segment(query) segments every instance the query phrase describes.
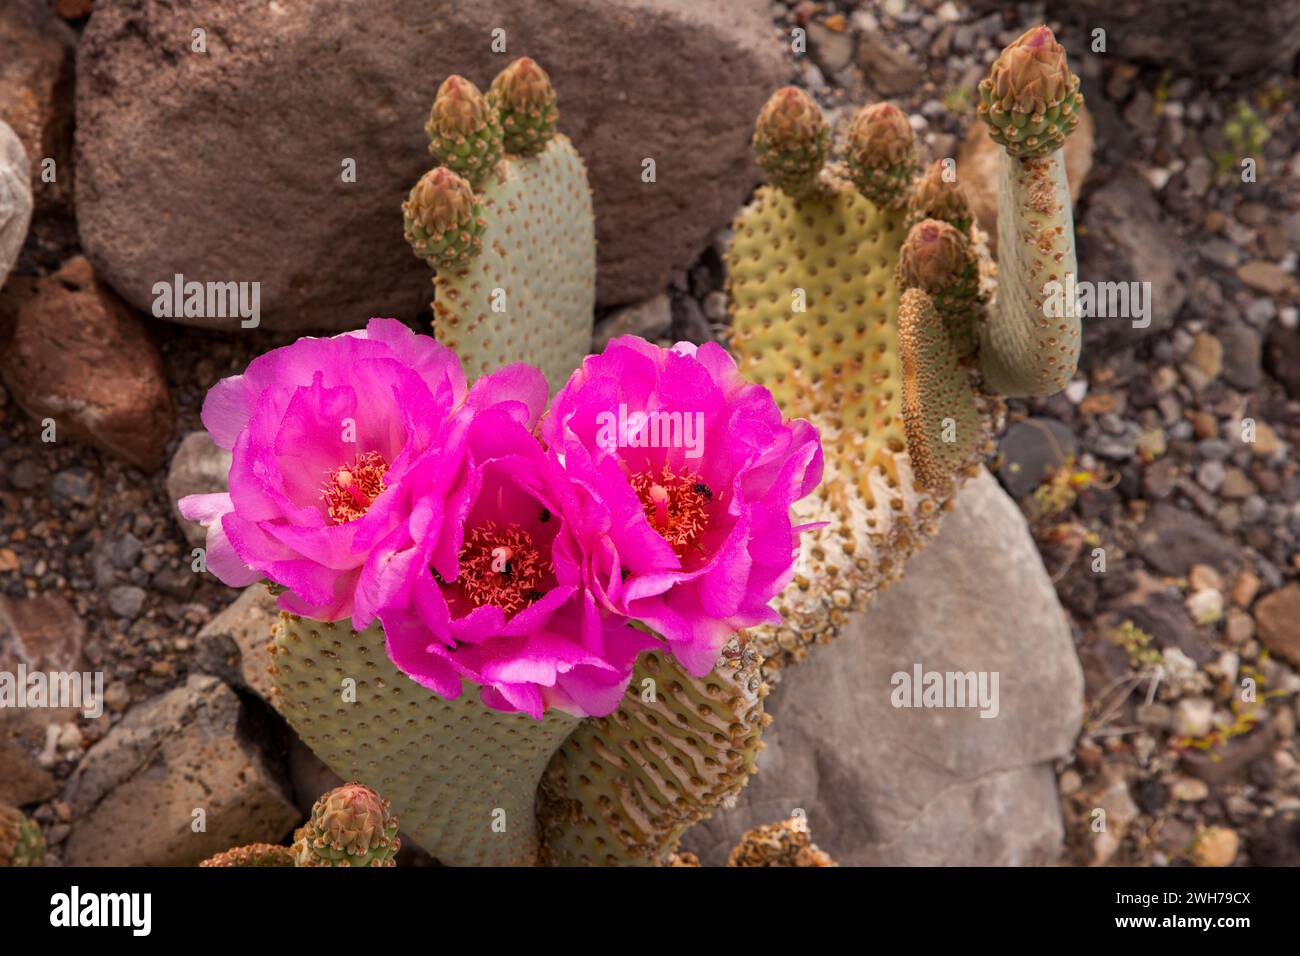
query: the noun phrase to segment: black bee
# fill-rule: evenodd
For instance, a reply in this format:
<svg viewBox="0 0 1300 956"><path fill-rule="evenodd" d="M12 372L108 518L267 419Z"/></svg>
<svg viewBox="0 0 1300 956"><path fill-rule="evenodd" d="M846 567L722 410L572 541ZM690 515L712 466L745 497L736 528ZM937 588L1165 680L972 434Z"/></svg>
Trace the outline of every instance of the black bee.
<svg viewBox="0 0 1300 956"><path fill-rule="evenodd" d="M694 492L703 496L707 500L711 501L713 496L711 490L707 484L701 482L695 484L693 487Z"/></svg>
<svg viewBox="0 0 1300 956"><path fill-rule="evenodd" d="M540 512L539 517L539 523L545 523L549 521L551 517L551 513L547 509L543 508Z"/></svg>

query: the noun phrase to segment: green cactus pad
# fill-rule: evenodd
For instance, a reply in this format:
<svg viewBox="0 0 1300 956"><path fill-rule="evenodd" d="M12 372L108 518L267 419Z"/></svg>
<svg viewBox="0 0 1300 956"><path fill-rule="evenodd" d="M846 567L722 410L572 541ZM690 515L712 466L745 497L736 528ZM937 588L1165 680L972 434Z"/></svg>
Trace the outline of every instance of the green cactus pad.
<svg viewBox="0 0 1300 956"><path fill-rule="evenodd" d="M512 155L531 156L541 151L555 134L558 119L557 96L548 76L543 69L530 58L522 57L510 64L493 80L490 91L498 110L506 151Z"/></svg>
<svg viewBox="0 0 1300 956"><path fill-rule="evenodd" d="M288 847L264 843L258 843L225 851L201 862L199 867L240 868L289 867L296 866L294 852Z"/></svg>
<svg viewBox="0 0 1300 956"><path fill-rule="evenodd" d="M448 168L467 180L474 189L479 189L495 169L503 153L503 132L499 113L475 85L462 77L453 75L447 78L439 88L425 128L430 141L429 150L441 165Z"/></svg>
<svg viewBox="0 0 1300 956"><path fill-rule="evenodd" d="M282 613L274 631L272 668L278 706L292 727L325 763L346 779L359 780L387 797L402 821L403 831L446 865L535 865L539 846L534 804L538 781L552 754L578 720L555 710L539 722L524 714L505 714L485 707L471 685L454 701L444 700L414 682L391 664L379 625L358 633L343 623L321 623ZM344 703L345 678L355 681L355 702Z"/></svg>
<svg viewBox="0 0 1300 956"><path fill-rule="evenodd" d="M954 477L970 459L984 432L969 376L929 296L920 289L912 288L903 293L899 311L899 326L903 389L903 408L909 454L918 486L936 491L951 485Z"/></svg>
<svg viewBox="0 0 1300 956"><path fill-rule="evenodd" d="M1018 159L1003 152L999 158L998 187L998 287L982 334L980 359L987 387L1006 395L1050 395L1066 387L1077 368L1081 344L1080 319L1073 303L1065 302L1077 276L1072 211L1062 151L1037 159Z"/></svg>
<svg viewBox="0 0 1300 956"><path fill-rule="evenodd" d="M705 678L690 677L670 656L656 651L641 654L622 707L609 717L585 719L556 752L542 780L537 810L544 834L544 859L553 865L670 865L681 833L737 794L755 768L761 730L768 720L761 706L767 691L759 675L761 657L734 637L725 648L715 671ZM646 699L652 685L654 701Z"/></svg>
<svg viewBox="0 0 1300 956"><path fill-rule="evenodd" d="M45 862L46 844L39 825L14 807L0 803L0 867L42 867Z"/></svg>
<svg viewBox="0 0 1300 956"><path fill-rule="evenodd" d="M1022 158L1044 157L1062 147L1065 139L1078 125L1083 101L1079 79L1068 68L1065 52L1047 26L1038 26L1027 31L1005 49L991 67L989 76L979 83L978 114L988 123L991 137L1012 156Z"/></svg>
<svg viewBox="0 0 1300 956"><path fill-rule="evenodd" d="M506 157L481 192L482 216L486 224L482 253L461 267L440 270L435 278L434 333L439 341L456 351L471 379L511 362L527 360L542 369L553 392L561 386L590 349L595 293L595 234L592 204L585 166L567 137L557 134L540 154L526 158Z"/></svg>
<svg viewBox="0 0 1300 956"><path fill-rule="evenodd" d="M955 226L939 220L922 220L911 229L901 251L896 279L901 289L918 288L927 293L943 321L950 340L961 358L968 356L977 348L984 309L979 264L971 244Z"/></svg>

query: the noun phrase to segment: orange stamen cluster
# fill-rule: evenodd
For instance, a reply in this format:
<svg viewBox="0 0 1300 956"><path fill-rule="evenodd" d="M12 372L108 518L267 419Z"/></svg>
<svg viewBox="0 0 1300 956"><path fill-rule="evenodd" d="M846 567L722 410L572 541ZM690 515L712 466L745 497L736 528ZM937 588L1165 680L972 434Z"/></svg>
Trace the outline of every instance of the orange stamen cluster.
<svg viewBox="0 0 1300 956"><path fill-rule="evenodd" d="M456 583L467 600L475 606L496 605L508 616L521 610L544 595L539 586L549 566L542 558L531 536L517 524L498 525L494 522L486 522L469 531L459 556L459 576Z"/></svg>
<svg viewBox="0 0 1300 956"><path fill-rule="evenodd" d="M630 485L640 500L651 527L667 541L679 558L684 558L687 550L695 543L709 523L708 506L712 499L712 492L696 473L684 469L674 472L666 463L659 473L649 469L631 476Z"/></svg>
<svg viewBox="0 0 1300 956"><path fill-rule="evenodd" d="M343 465L328 472L322 495L330 519L337 525L355 520L365 515L373 501L386 487L383 481L389 463L377 452L372 451L359 454L351 465Z"/></svg>

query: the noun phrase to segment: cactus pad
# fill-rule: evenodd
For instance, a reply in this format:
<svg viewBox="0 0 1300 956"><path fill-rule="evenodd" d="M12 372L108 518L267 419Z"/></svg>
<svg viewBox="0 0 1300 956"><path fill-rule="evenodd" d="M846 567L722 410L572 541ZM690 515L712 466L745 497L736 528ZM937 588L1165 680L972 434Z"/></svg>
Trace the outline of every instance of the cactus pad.
<svg viewBox="0 0 1300 956"><path fill-rule="evenodd" d="M912 228L901 250L896 279L901 289L919 288L930 296L959 357L969 356L977 348L983 315L983 297L978 259L970 243L956 227L941 220L923 220Z"/></svg>
<svg viewBox="0 0 1300 956"><path fill-rule="evenodd" d="M343 623L321 623L282 613L274 632L272 669L278 705L292 727L321 759L344 778L362 781L388 797L410 837L446 865L533 865L539 848L533 805L538 781L550 757L578 720L555 710L539 722L524 714L496 712L482 705L472 685L456 700L443 700L414 682L391 663L379 625L358 633ZM344 702L345 679L355 680L355 702Z"/></svg>
<svg viewBox="0 0 1300 956"><path fill-rule="evenodd" d="M391 867L400 845L397 817L390 813L390 803L369 787L353 782L329 791L315 803L309 820L296 832L293 850L296 865L302 867Z"/></svg>
<svg viewBox="0 0 1300 956"><path fill-rule="evenodd" d="M830 141L830 128L817 105L807 93L795 87L785 87L771 96L759 115L753 141L757 161L773 185L794 197L804 196L816 189L820 171L828 153Z"/></svg>
<svg viewBox="0 0 1300 956"><path fill-rule="evenodd" d="M470 81L451 76L440 89L429 120L430 149L443 165L440 191L426 184L439 170L426 173L403 208L408 238L415 252L435 269L434 336L457 353L471 379L513 362L528 361L542 369L553 392L560 387L589 351L595 298L595 229L591 194L584 163L568 138L554 132L558 113L554 91L543 69L524 57L508 66L494 81L486 98ZM453 170L473 187L473 216L464 216L465 199L444 183ZM456 229L445 228L455 218Z"/></svg>
<svg viewBox="0 0 1300 956"><path fill-rule="evenodd" d="M917 168L917 150L915 134L905 114L891 103L879 103L863 107L855 116L849 129L846 161L851 178L861 193L879 207L897 208L906 202L911 184Z"/></svg>
<svg viewBox="0 0 1300 956"><path fill-rule="evenodd" d="M760 656L733 636L713 673L703 678L690 677L671 657L656 651L640 655L623 706L609 717L585 719L556 753L542 780L538 813L543 829L544 859L555 865L670 865L682 831L720 806L729 803L754 771L761 729L769 721L761 706L767 690L759 675ZM649 686L654 686L654 701L646 700Z"/></svg>
<svg viewBox="0 0 1300 956"><path fill-rule="evenodd" d="M793 584L774 603L786 623L753 631L759 651L775 666L802 657L809 645L832 638L851 610L863 608L874 591L899 575L907 555L935 530L942 499L917 486L907 451L897 313L900 292L894 276L905 235L902 211L877 207L832 170L822 178L829 188L803 201L764 186L737 220L727 260L732 318L732 348L746 377L769 388L787 416L808 418L820 429L825 457L825 475L817 493L794 506L799 522L828 522L825 527L805 534Z"/></svg>
<svg viewBox="0 0 1300 956"><path fill-rule="evenodd" d="M926 219L935 219L949 223L965 236L969 236L974 217L968 199L955 179L946 178L947 167L943 161L937 160L928 166L923 174L916 182L908 198L908 214L906 224L909 228Z"/></svg>

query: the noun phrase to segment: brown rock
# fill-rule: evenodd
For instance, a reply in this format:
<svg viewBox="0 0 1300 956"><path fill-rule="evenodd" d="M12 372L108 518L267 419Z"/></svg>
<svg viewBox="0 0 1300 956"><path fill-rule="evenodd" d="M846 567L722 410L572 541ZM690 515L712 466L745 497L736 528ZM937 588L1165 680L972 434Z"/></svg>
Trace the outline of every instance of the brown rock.
<svg viewBox="0 0 1300 956"><path fill-rule="evenodd" d="M35 419L53 418L57 424L57 436L86 440L147 471L160 467L173 429L173 410L158 352L140 318L96 278L87 259L79 256L67 262L57 274L39 278L13 277L0 295L0 376L16 402Z"/></svg>
<svg viewBox="0 0 1300 956"><path fill-rule="evenodd" d="M1239 279L1252 288L1270 295L1280 295L1286 288L1289 282L1288 275L1277 264L1267 261L1257 260L1240 265L1236 271Z"/></svg>
<svg viewBox="0 0 1300 956"><path fill-rule="evenodd" d="M241 726L242 706L234 692L215 677L193 675L185 685L132 709L108 735L88 752L68 782L63 797L72 809L74 823L63 852L65 863L75 866L188 866L232 846L256 842L280 842L302 817ZM201 818L202 830L193 828Z"/></svg>
<svg viewBox="0 0 1300 956"><path fill-rule="evenodd" d="M1258 600L1253 611L1257 627L1257 636L1272 652L1284 658L1296 666L1300 666L1300 584L1292 582Z"/></svg>
<svg viewBox="0 0 1300 956"><path fill-rule="evenodd" d="M990 250L995 253L997 241L997 172L1001 148L990 138L986 123L978 119L970 121L957 158L957 174L981 228L989 235ZM1094 124L1090 113L1084 108L1079 126L1067 139L1064 147L1066 174L1072 201L1077 202L1079 194L1091 168L1094 142Z"/></svg>
<svg viewBox="0 0 1300 956"><path fill-rule="evenodd" d="M859 36L856 54L856 60L866 76L880 94L885 97L897 96L910 92L919 86L924 74L924 68L908 51L882 32L866 31Z"/></svg>
<svg viewBox="0 0 1300 956"><path fill-rule="evenodd" d="M1209 379L1217 378L1222 369L1223 349L1218 339L1209 332L1201 332L1195 337L1192 348L1188 354L1187 361Z"/></svg>
<svg viewBox="0 0 1300 956"><path fill-rule="evenodd" d="M55 0L55 10L58 15L69 20L75 20L89 15L92 11L94 0Z"/></svg>
<svg viewBox="0 0 1300 956"><path fill-rule="evenodd" d="M72 191L71 139L72 135L75 34L53 14L45 0L6 0L0 7L0 120L12 127L26 150L30 163L33 190L38 206L46 202L70 198ZM56 182L47 184L41 180L43 158L54 158Z"/></svg>
<svg viewBox="0 0 1300 956"><path fill-rule="evenodd" d="M83 245L105 278L139 309L152 303L151 285L178 273L197 281L260 281L264 325L286 329L359 327L372 315L410 317L428 304L429 272L403 241L399 201L431 164L423 127L439 78L457 71L484 88L511 57L527 54L545 66L559 95L560 130L572 138L588 164L598 220L598 300L605 305L636 301L663 290L671 270L686 266L733 214L757 177L748 145L760 105L787 76L781 45L772 41L766 6L745 0L497 0L441 5L433 16L427 0L324 0L308 5L246 0L123 0L97 9L80 41L78 78L79 222ZM190 53L191 31L200 23L207 30L208 54ZM507 55L491 52L492 30L505 30ZM341 182L343 159L356 160L357 183ZM655 160L656 182L642 182L643 160Z"/></svg>

